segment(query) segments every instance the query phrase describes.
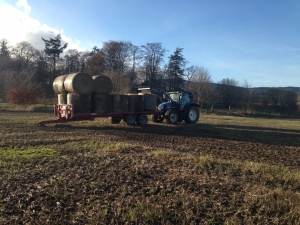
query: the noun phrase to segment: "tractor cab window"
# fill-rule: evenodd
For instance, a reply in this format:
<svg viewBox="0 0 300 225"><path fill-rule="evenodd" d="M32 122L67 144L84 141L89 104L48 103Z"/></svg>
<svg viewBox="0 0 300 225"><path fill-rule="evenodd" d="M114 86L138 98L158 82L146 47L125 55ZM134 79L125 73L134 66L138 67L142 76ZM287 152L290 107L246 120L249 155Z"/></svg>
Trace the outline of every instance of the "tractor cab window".
<svg viewBox="0 0 300 225"><path fill-rule="evenodd" d="M178 102L176 103L180 102L180 100L179 93L170 93L170 96L174 102Z"/></svg>
<svg viewBox="0 0 300 225"><path fill-rule="evenodd" d="M180 108L183 109L185 105L189 102L190 102L190 97L189 93L183 92L181 96L180 103Z"/></svg>

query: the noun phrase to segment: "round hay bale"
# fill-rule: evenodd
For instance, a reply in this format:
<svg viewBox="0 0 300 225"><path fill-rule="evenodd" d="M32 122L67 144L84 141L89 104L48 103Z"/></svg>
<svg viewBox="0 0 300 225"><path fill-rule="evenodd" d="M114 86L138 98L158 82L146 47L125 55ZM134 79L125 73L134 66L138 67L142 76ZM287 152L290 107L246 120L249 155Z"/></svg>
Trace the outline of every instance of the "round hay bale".
<svg viewBox="0 0 300 225"><path fill-rule="evenodd" d="M116 112L120 113L124 112L128 112L128 96L126 95L117 94L113 94L112 96L111 94L112 111L112 112Z"/></svg>
<svg viewBox="0 0 300 225"><path fill-rule="evenodd" d="M144 96L142 95L134 94L130 94L132 95L128 95L128 108L129 112L137 112L144 111Z"/></svg>
<svg viewBox="0 0 300 225"><path fill-rule="evenodd" d="M107 113L111 112L111 95L105 94L93 94L91 95L92 107L92 113Z"/></svg>
<svg viewBox="0 0 300 225"><path fill-rule="evenodd" d="M59 105L66 104L67 104L67 94L58 94L58 103Z"/></svg>
<svg viewBox="0 0 300 225"><path fill-rule="evenodd" d="M65 94L67 93L66 89L65 91L64 82L66 78L69 75L61 75L63 76L59 76L54 80L53 85L53 89L56 95L57 94Z"/></svg>
<svg viewBox="0 0 300 225"><path fill-rule="evenodd" d="M100 94L110 94L112 90L112 82L110 78L106 76L102 75L95 75L97 76L92 76L92 78L94 82L94 86L93 93Z"/></svg>
<svg viewBox="0 0 300 225"><path fill-rule="evenodd" d="M152 111L156 110L157 100L157 96L158 95L145 93L143 94L144 98L144 110L147 110Z"/></svg>
<svg viewBox="0 0 300 225"><path fill-rule="evenodd" d="M66 76L64 83L65 90L69 93L78 94L89 94L93 91L94 87L94 83L92 78L89 74L85 73L73 73Z"/></svg>
<svg viewBox="0 0 300 225"><path fill-rule="evenodd" d="M72 104L74 109L74 114L81 113L91 113L91 99L90 94L80 94L82 95L69 93L67 95L67 104Z"/></svg>

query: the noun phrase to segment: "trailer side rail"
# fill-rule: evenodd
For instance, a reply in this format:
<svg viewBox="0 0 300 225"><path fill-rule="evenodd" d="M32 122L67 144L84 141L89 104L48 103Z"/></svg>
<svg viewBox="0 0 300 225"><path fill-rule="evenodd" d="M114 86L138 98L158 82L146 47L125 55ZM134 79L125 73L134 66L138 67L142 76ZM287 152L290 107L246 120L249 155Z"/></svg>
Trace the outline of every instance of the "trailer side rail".
<svg viewBox="0 0 300 225"><path fill-rule="evenodd" d="M77 121L81 121L88 120L92 121L96 118L115 117L123 117L131 114L136 115L144 114L147 115L162 115L165 113L162 111L157 110L151 111L127 112L122 112L98 113L81 113L75 114L73 105L69 104L65 104L61 105L55 104L54 106L53 104L54 110L54 115L58 117L57 119L53 120L48 120L42 121L38 123L39 125L44 126L47 124L56 123L65 123Z"/></svg>

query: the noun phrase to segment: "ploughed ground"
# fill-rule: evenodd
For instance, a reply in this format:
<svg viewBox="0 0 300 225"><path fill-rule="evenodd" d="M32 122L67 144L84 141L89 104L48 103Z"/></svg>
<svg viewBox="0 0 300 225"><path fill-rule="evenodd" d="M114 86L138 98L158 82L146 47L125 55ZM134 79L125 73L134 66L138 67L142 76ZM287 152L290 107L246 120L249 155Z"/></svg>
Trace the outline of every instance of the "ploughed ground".
<svg viewBox="0 0 300 225"><path fill-rule="evenodd" d="M128 126L123 123L111 126L108 121L102 119L91 122L77 122L71 127L39 127L35 123L45 117L52 118L48 114L36 113L14 113L0 112L0 152L0 224L300 224L300 218L300 131L249 126L238 126L222 124L214 125L200 122L194 125L181 124L175 125L150 123L145 126ZM290 176L282 175L282 171L286 171Z"/></svg>

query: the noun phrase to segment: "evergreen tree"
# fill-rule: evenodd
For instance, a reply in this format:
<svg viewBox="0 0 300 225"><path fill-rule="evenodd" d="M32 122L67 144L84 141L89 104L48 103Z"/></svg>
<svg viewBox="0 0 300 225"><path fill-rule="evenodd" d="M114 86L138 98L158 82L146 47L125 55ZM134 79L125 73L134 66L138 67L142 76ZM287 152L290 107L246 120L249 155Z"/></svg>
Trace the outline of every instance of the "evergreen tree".
<svg viewBox="0 0 300 225"><path fill-rule="evenodd" d="M0 56L3 57L9 57L10 53L9 54L8 45L7 47L8 42L6 40L2 40L0 46Z"/></svg>
<svg viewBox="0 0 300 225"><path fill-rule="evenodd" d="M176 49L173 54L169 57L170 59L168 65L167 71L167 75L169 80L169 90L171 91L178 90L182 88L184 84L184 78L183 80L184 72L184 68L186 64L186 60L183 56L182 54L183 48L176 48Z"/></svg>
<svg viewBox="0 0 300 225"><path fill-rule="evenodd" d="M8 48L8 43L5 39L1 40L0 47L0 72L7 69L8 67L9 69L10 60L11 56L10 51Z"/></svg>
<svg viewBox="0 0 300 225"><path fill-rule="evenodd" d="M53 78L54 80L56 67L56 62L59 57L62 52L63 54L63 50L67 48L68 43L67 43L62 46L61 43L61 36L59 33L55 38L51 38L48 40L47 40L42 37L42 39L45 43L45 50L44 48L45 53L53 58ZM51 81L53 82L53 80Z"/></svg>
<svg viewBox="0 0 300 225"><path fill-rule="evenodd" d="M100 50L97 46L95 46L91 49L93 50L89 53L89 56L91 56L101 51Z"/></svg>

